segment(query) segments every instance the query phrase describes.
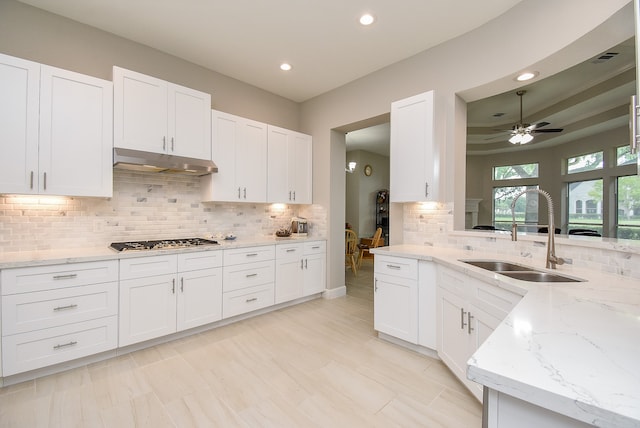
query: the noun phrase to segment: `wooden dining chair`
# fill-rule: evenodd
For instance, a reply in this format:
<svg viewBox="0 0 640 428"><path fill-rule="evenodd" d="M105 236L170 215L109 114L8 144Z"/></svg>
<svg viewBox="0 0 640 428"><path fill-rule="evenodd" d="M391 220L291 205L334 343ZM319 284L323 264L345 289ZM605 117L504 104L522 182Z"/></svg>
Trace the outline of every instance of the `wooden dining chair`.
<svg viewBox="0 0 640 428"><path fill-rule="evenodd" d="M357 239L357 235L354 231L349 229L345 229L345 266L350 266L354 274L357 275L357 264L358 256Z"/></svg>
<svg viewBox="0 0 640 428"><path fill-rule="evenodd" d="M362 264L362 260L365 255L370 255L370 249L380 246L381 242L382 228L379 227L374 234L370 245L362 244L357 245L360 253L358 260L358 268L360 268Z"/></svg>

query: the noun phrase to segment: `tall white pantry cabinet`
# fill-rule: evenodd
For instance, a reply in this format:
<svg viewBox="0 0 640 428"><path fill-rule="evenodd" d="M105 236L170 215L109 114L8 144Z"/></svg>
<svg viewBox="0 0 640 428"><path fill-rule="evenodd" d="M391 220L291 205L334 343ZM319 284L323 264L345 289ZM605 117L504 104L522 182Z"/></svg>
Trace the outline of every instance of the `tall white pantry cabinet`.
<svg viewBox="0 0 640 428"><path fill-rule="evenodd" d="M112 197L112 121L113 89L112 82L6 55L0 54L0 176L0 193Z"/></svg>

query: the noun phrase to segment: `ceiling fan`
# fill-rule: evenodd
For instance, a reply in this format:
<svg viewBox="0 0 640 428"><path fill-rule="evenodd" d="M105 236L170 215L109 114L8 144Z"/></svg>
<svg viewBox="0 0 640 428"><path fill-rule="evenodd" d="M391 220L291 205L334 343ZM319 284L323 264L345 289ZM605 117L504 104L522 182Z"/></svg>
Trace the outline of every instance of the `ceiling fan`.
<svg viewBox="0 0 640 428"><path fill-rule="evenodd" d="M513 144L526 144L533 140L533 133L555 133L562 132L563 128L558 128L538 129L549 124L548 122L541 122L537 124L530 125L530 124L523 123L523 97L527 90L520 90L515 93L520 97L520 121L511 128L511 136L508 141Z"/></svg>

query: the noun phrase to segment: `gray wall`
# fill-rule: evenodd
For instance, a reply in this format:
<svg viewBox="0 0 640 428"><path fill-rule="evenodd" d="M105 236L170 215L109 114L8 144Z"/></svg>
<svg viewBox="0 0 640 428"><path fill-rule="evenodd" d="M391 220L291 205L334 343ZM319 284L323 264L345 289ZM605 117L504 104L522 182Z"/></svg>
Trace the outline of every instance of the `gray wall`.
<svg viewBox="0 0 640 428"><path fill-rule="evenodd" d="M383 156L363 150L347 151L347 160L345 164L352 160L357 162L356 170L352 173L346 173L346 222L350 222L359 237L372 237L376 229L375 206L375 198L378 190L389 189L389 157ZM371 176L366 176L363 171L366 164L371 165L373 172Z"/></svg>

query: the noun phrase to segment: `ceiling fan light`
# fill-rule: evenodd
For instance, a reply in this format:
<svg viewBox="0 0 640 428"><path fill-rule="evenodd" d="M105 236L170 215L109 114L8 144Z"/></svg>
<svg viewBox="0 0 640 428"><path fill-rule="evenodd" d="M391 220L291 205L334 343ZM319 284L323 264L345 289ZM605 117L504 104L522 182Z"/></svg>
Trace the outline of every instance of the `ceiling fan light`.
<svg viewBox="0 0 640 428"><path fill-rule="evenodd" d="M533 140L533 135L530 134L530 133L526 133L522 135L522 138L520 144L526 144Z"/></svg>
<svg viewBox="0 0 640 428"><path fill-rule="evenodd" d="M508 141L512 144L520 144L522 139L522 138L521 134L517 133L516 132Z"/></svg>

